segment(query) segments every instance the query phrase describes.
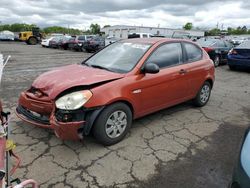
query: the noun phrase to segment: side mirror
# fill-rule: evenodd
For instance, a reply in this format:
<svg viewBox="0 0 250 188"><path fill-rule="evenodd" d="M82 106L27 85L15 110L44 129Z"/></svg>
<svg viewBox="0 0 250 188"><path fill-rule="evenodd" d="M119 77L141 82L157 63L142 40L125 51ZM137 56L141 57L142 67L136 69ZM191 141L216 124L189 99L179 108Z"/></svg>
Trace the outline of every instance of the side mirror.
<svg viewBox="0 0 250 188"><path fill-rule="evenodd" d="M155 74L159 72L160 70L159 66L157 64L153 63L146 63L146 64L143 69L143 72L146 73Z"/></svg>

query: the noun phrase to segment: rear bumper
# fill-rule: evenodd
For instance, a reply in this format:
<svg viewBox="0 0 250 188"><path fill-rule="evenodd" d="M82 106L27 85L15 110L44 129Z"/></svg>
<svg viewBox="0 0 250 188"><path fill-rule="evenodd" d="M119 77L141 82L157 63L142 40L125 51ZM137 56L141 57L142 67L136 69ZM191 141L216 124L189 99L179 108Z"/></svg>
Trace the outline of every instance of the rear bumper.
<svg viewBox="0 0 250 188"><path fill-rule="evenodd" d="M242 59L228 58L228 65L232 66L245 67L249 67L250 69L250 59Z"/></svg>

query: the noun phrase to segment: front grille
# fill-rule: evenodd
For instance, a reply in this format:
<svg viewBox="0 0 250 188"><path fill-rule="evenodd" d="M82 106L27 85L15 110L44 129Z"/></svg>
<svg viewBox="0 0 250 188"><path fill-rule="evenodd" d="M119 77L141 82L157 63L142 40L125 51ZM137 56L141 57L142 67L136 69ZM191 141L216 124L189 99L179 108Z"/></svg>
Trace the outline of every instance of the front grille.
<svg viewBox="0 0 250 188"><path fill-rule="evenodd" d="M39 114L35 112L29 110L20 105L19 105L16 110L17 110L18 113L23 115L29 119L38 123L45 124L43 125L47 125L51 124L49 122L49 117L44 115Z"/></svg>

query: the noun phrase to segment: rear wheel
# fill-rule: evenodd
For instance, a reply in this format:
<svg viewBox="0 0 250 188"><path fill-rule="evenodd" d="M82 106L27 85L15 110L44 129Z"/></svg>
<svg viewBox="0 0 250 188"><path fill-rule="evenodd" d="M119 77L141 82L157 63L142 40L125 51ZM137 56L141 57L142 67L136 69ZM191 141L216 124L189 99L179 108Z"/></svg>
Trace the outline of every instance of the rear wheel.
<svg viewBox="0 0 250 188"><path fill-rule="evenodd" d="M37 38L33 37L30 37L27 42L27 44L32 45L36 45L38 42Z"/></svg>
<svg viewBox="0 0 250 188"><path fill-rule="evenodd" d="M132 123L132 113L130 109L126 104L122 103L114 103L103 110L96 120L95 123L93 130L94 137L101 143L104 145L112 145L117 143L123 139L126 135L130 128Z"/></svg>
<svg viewBox="0 0 250 188"><path fill-rule="evenodd" d="M211 92L211 88L212 88L210 83L207 80L202 86L198 93L193 101L194 105L198 107L201 107L206 105L209 100Z"/></svg>
<svg viewBox="0 0 250 188"><path fill-rule="evenodd" d="M220 63L220 59L219 55L216 55L214 58L213 63L214 61L214 66L217 67L218 67Z"/></svg>

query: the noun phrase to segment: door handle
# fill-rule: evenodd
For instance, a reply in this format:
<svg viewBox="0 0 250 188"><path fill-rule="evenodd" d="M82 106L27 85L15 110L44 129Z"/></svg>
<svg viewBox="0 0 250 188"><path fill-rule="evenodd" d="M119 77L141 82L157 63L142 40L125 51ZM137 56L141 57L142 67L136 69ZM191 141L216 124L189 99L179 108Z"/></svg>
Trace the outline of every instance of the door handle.
<svg viewBox="0 0 250 188"><path fill-rule="evenodd" d="M186 74L188 71L184 69L181 69L179 72L179 74Z"/></svg>

